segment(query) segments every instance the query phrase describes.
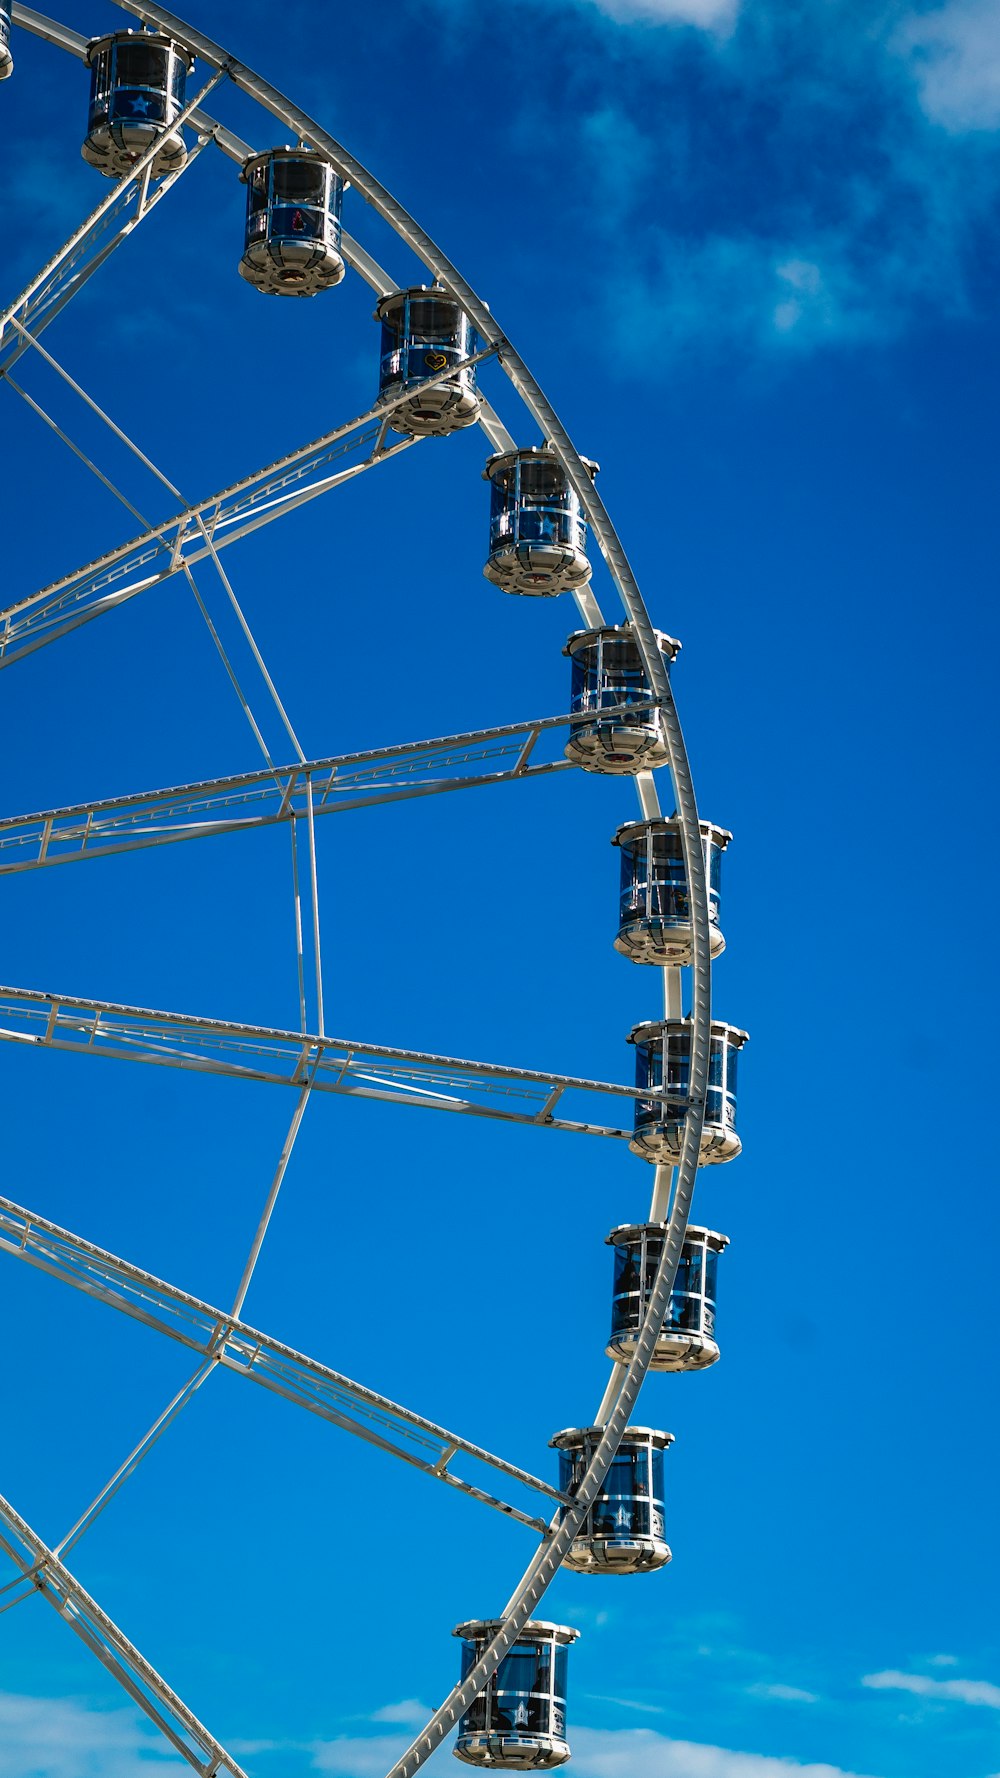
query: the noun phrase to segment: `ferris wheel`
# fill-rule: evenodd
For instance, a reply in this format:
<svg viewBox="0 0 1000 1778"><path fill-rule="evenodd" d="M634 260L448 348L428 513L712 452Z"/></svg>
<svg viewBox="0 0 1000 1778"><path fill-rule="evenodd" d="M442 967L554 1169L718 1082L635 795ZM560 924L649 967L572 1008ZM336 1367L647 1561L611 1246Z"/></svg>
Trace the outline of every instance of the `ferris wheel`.
<svg viewBox="0 0 1000 1778"><path fill-rule="evenodd" d="M1 989L0 1039L21 1045L292 1087L292 1115L234 1302L213 1305L28 1207L0 1198L0 1249L188 1348L198 1361L190 1379L55 1549L0 1494L0 1545L16 1572L0 1593L0 1614L40 1592L201 1778L246 1778L242 1768L73 1575L71 1553L211 1375L221 1368L250 1380L535 1534L533 1551L507 1602L484 1598L481 1616L460 1624L461 1677L388 1776L410 1778L454 1730L459 1759L484 1768L555 1769L571 1756L566 1714L568 1652L578 1632L538 1614L550 1581L562 1569L594 1577L648 1573L669 1564L662 1473L671 1433L632 1421L646 1372L698 1371L715 1362L716 1267L728 1238L689 1221L698 1169L736 1157L736 1067L747 1033L712 1016L711 963L722 951L719 868L731 834L700 816L669 677L680 643L654 626L596 484L598 464L581 454L492 312L420 226L356 158L302 110L219 45L159 5L129 4L130 26L92 40L26 6L0 0L0 81L11 75L21 31L81 62L84 159L110 182L97 206L0 315L0 378L112 494L118 494L96 459L21 386L19 360L38 360L177 500L172 518L142 528L0 609L0 669L14 666L175 576L188 582L261 753L261 766L236 774L0 819L0 875L90 861L200 838L239 845L234 836L272 827L292 846L299 1028L289 1030L45 992L30 985ZM589 1426L555 1430L537 1475L243 1320L244 1305L308 1103L320 1093L624 1142L646 1165L652 1191L647 1219L593 1232L614 1249L611 1333L593 1329L595 1355L606 1349L612 1371ZM634 782L639 809L614 835L622 870L617 950L641 971L662 971L663 1017L634 1025L634 1085L424 1052L329 1034L325 1012L316 827L324 815L577 771ZM386 461L477 427L485 437L489 515L484 574L503 595L561 599L569 610L565 707L553 715L317 759L306 756L237 594L228 549ZM41 336L208 149L229 158L246 189L242 277L265 296L321 299L350 275L371 286L381 337L369 410L192 503L58 359L58 334ZM216 577L294 758L276 758L201 592L194 570ZM384 268L364 238L373 214L425 269L420 284ZM233 88L255 107L259 134L250 142L214 115ZM514 392L521 428L512 433L489 398L490 387Z"/></svg>

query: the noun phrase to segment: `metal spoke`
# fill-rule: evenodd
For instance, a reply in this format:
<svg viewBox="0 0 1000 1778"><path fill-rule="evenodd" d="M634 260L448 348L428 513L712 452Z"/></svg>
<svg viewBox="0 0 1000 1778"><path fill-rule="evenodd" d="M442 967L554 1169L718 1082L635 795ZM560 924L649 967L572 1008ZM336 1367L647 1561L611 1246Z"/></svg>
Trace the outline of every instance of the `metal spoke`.
<svg viewBox="0 0 1000 1778"><path fill-rule="evenodd" d="M77 1520L55 1549L55 1555L62 1557L75 1547L138 1467L163 1434L172 1424L215 1368L216 1362L214 1357L200 1367L181 1388L139 1443L86 1510Z"/></svg>
<svg viewBox="0 0 1000 1778"><path fill-rule="evenodd" d="M0 1040L94 1056L109 1057L290 1086L324 1092L625 1140L633 1133L629 1129L563 1118L555 1114L565 1094L602 1095L631 1103L639 1099L684 1107L686 1103L667 1092L442 1056L343 1039L246 1025L8 987L0 989Z"/></svg>
<svg viewBox="0 0 1000 1778"><path fill-rule="evenodd" d="M252 710L250 703L219 633L206 605L190 566L185 562L182 566L182 572L217 651L262 755L274 777L274 765L262 731Z"/></svg>
<svg viewBox="0 0 1000 1778"><path fill-rule="evenodd" d="M184 500L182 493L158 468L131 438L84 389L22 322L12 316L10 324L25 343L33 348L89 409L161 484L175 499Z"/></svg>
<svg viewBox="0 0 1000 1778"><path fill-rule="evenodd" d="M544 1531L547 1521L503 1500L455 1473L450 1465L459 1453L550 1501L565 1503L567 1497L550 1484L468 1440L167 1283L5 1199L0 1199L0 1248L202 1355L214 1365L249 1379L455 1489L538 1531ZM181 1394L195 1386L194 1377Z"/></svg>
<svg viewBox="0 0 1000 1778"><path fill-rule="evenodd" d="M0 1545L21 1573L90 1649L179 1754L204 1778L246 1778L246 1773L207 1730L61 1562L5 1499L0 1495Z"/></svg>
<svg viewBox="0 0 1000 1778"><path fill-rule="evenodd" d="M123 493L67 434L54 419L10 374L5 367L0 373L5 376L7 384L27 405L59 438L84 465L130 513L140 524L148 525L148 521Z"/></svg>
<svg viewBox="0 0 1000 1778"><path fill-rule="evenodd" d="M310 1097L309 1083L302 1090L289 1127L259 1222L248 1255L230 1314L240 1316L263 1245Z"/></svg>
<svg viewBox="0 0 1000 1778"><path fill-rule="evenodd" d="M557 738L556 732L588 717L561 715L453 736L286 765L218 779L0 819L0 875L110 856L122 852L308 819L307 786L311 783L316 817L454 790L525 780L574 768L563 756L539 760L531 750L540 737ZM654 706L630 705L627 712L633 716Z"/></svg>
<svg viewBox="0 0 1000 1778"><path fill-rule="evenodd" d="M200 514L196 524L204 539L212 562L269 695L280 720L300 762L305 762L305 755L243 610L238 600L230 579L220 560L212 535L203 518Z"/></svg>
<svg viewBox="0 0 1000 1778"><path fill-rule="evenodd" d="M200 1365L167 1406L109 1481L56 1548L55 1554L63 1556L76 1545L106 1508L214 1371L219 1363L218 1340L212 1343L206 1363ZM294 1113L249 1253L231 1314L239 1315L249 1288L303 1118L309 1095L305 1087Z"/></svg>

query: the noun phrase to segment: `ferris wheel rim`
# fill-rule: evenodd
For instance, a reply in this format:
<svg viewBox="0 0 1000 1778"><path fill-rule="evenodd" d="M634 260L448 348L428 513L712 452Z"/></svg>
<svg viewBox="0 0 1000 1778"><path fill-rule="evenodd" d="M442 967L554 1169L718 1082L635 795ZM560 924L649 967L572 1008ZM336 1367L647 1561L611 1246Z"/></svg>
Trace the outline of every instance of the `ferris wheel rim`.
<svg viewBox="0 0 1000 1778"><path fill-rule="evenodd" d="M711 946L708 895L700 820L688 757L668 675L640 589L601 496L596 492L586 459L579 453L541 388L484 303L434 241L365 166L321 126L245 64L171 12L140 0L115 0L122 10L172 37L226 77L277 120L296 130L302 142L324 154L469 315L560 463L586 515L624 607L649 682L659 705L675 792L690 898L692 931L689 1102L663 1249L642 1325L603 1432L571 1507L553 1534L543 1541L498 1623L502 1626L463 1682L452 1691L387 1777L412 1778L490 1679L545 1593L598 1491L618 1447L649 1366L676 1273L698 1170L705 1112L711 1026ZM78 57L85 39L14 0L13 21ZM643 816L656 795L637 783Z"/></svg>

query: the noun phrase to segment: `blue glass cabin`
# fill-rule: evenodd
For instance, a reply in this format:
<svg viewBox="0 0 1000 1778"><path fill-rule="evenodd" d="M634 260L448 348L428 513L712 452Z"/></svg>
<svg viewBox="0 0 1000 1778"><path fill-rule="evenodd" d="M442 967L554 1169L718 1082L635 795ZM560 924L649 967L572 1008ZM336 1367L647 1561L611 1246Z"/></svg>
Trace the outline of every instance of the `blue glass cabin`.
<svg viewBox="0 0 1000 1778"><path fill-rule="evenodd" d="M668 1092L669 1099L636 1099L634 1133L629 1145L632 1151L651 1161L673 1163L679 1161L689 1090L691 1035L689 1019L647 1022L636 1026L627 1039L636 1046L636 1087ZM718 1020L711 1023L709 1076L699 1165L727 1162L739 1155L742 1145L736 1130L736 1086L738 1053L748 1040L748 1033Z"/></svg>
<svg viewBox="0 0 1000 1778"><path fill-rule="evenodd" d="M664 1455L674 1435L642 1427L627 1427L598 1495L562 1565L579 1573L628 1575L658 1570L671 1561L671 1551L665 1540L664 1497ZM565 1493L575 1494L604 1432L602 1426L562 1431L549 1442L560 1451L560 1489Z"/></svg>
<svg viewBox="0 0 1000 1778"><path fill-rule="evenodd" d="M587 771L616 775L631 775L664 764L669 755L658 709L632 713L622 707L648 703L653 695L631 626L625 625L578 632L570 637L562 652L571 658L571 713L593 718L573 723L564 755ZM659 631L654 631L667 673L682 644Z"/></svg>
<svg viewBox="0 0 1000 1778"><path fill-rule="evenodd" d="M13 71L13 58L10 48L11 16L9 0L0 0L0 80L7 78Z"/></svg>
<svg viewBox="0 0 1000 1778"><path fill-rule="evenodd" d="M678 967L692 964L693 934L690 900L680 821L672 818L627 823L618 829L612 843L621 849L619 932L614 942L616 950L636 963ZM733 835L705 821L700 823L706 866L712 958L719 956L726 946L719 924L721 857Z"/></svg>
<svg viewBox="0 0 1000 1778"><path fill-rule="evenodd" d="M343 181L324 157L310 148L277 148L249 157L242 165L241 178L247 185L247 207L244 250L239 267L240 275L263 294L308 297L338 285L346 269L340 249Z"/></svg>
<svg viewBox="0 0 1000 1778"><path fill-rule="evenodd" d="M462 365L453 375L431 387L417 387L412 395L393 410L389 423L393 431L412 436L442 436L477 423L481 405L476 390L476 367L462 363L478 350L478 339L471 322L456 300L439 287L420 287L395 292L380 299L374 317L381 322L379 401L388 401L402 396L410 385L420 385L453 365Z"/></svg>
<svg viewBox="0 0 1000 1778"><path fill-rule="evenodd" d="M150 168L154 178L180 170L188 155L182 132L171 128L185 107L186 79L195 64L186 49L166 35L126 30L93 40L87 47L87 61L92 73L88 129L81 151L86 161L111 179L125 175L160 137L160 146Z"/></svg>
<svg viewBox="0 0 1000 1778"><path fill-rule="evenodd" d="M704 1227L687 1227L676 1278L650 1367L654 1371L685 1371L706 1368L720 1358L715 1333L718 1257L728 1244L728 1237ZM611 1330L606 1354L617 1362L627 1363L632 1357L662 1255L666 1232L664 1224L642 1224L617 1227L606 1239L615 1251Z"/></svg>
<svg viewBox="0 0 1000 1778"><path fill-rule="evenodd" d="M554 1769L571 1758L566 1736L566 1703L568 1648L579 1636L574 1628L538 1621L527 1623L485 1690L475 1699L460 1722L454 1755L471 1765L514 1770ZM501 1620L478 1620L459 1625L452 1634L463 1639L462 1679L467 1677L501 1626Z"/></svg>
<svg viewBox="0 0 1000 1778"><path fill-rule="evenodd" d="M590 582L591 568L585 551L587 527L581 504L553 450L542 445L499 454L489 460L482 474L491 485L490 550L483 574L495 584L509 593L552 597ZM582 460L592 480L600 467L586 458Z"/></svg>

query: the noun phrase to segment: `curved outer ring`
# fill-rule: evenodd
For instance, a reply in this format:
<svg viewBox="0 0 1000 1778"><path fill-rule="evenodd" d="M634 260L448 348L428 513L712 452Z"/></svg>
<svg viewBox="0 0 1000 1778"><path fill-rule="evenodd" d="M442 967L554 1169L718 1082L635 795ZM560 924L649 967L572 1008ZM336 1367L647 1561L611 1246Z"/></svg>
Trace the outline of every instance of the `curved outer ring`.
<svg viewBox="0 0 1000 1778"><path fill-rule="evenodd" d="M689 1106L667 1235L642 1328L602 1438L570 1508L532 1559L503 1618L503 1625L465 1680L451 1692L386 1778L412 1778L489 1682L551 1583L600 1489L626 1427L648 1369L676 1275L696 1181L707 1088L711 1009L711 969L708 897L698 812L689 762L669 680L637 582L607 510L569 436L528 367L503 334L488 308L430 237L367 169L320 125L239 60L170 11L138 1L115 0L122 9L173 36L211 66L224 71L240 89L330 159L342 177L370 204L468 313L482 339L497 350L498 359L558 459L580 501L632 625L647 677L660 706L676 797L692 911L692 1026Z"/></svg>

